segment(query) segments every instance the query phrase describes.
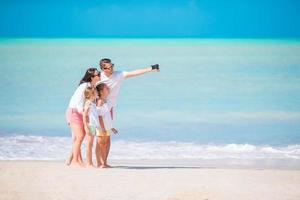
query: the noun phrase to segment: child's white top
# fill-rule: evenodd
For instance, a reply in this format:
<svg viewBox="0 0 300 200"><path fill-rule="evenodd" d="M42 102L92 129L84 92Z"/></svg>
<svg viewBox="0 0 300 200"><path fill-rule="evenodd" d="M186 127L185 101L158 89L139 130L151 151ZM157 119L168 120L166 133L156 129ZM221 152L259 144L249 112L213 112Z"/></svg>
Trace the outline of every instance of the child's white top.
<svg viewBox="0 0 300 200"><path fill-rule="evenodd" d="M91 126L95 127L99 129L100 127L100 125L98 115L97 108L95 103L89 100L86 100L85 104L84 109L89 109L89 113L88 118L89 116L89 121L88 125Z"/></svg>
<svg viewBox="0 0 300 200"><path fill-rule="evenodd" d="M99 81L96 85L100 83L104 83L109 87L110 91L108 96L107 99L108 100L110 101L113 107L116 106L117 99L121 85L122 82L125 78L125 71L114 71L111 76L107 77L104 73L101 73L101 81Z"/></svg>
<svg viewBox="0 0 300 200"><path fill-rule="evenodd" d="M84 92L87 87L91 87L91 83L87 82L79 85L71 98L70 102L68 107L71 108L75 108L80 113L82 113L85 100L84 93Z"/></svg>
<svg viewBox="0 0 300 200"><path fill-rule="evenodd" d="M103 118L104 126L105 126L105 130L109 130L113 128L111 115L110 111L112 107L112 105L110 101L108 101L101 106L97 106L97 111L98 115L102 117Z"/></svg>

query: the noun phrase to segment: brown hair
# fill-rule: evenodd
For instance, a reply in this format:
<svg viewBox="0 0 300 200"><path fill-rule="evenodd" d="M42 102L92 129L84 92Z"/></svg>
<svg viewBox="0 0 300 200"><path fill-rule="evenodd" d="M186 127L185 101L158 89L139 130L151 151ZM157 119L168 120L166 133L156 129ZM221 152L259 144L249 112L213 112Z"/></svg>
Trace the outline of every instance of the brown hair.
<svg viewBox="0 0 300 200"><path fill-rule="evenodd" d="M95 87L97 91L100 98L101 98L101 92L104 88L104 87L108 86L104 83L99 83L101 84L96 85L96 87Z"/></svg>
<svg viewBox="0 0 300 200"><path fill-rule="evenodd" d="M91 67L87 69L85 74L82 78L79 84L79 85L86 82L91 82L91 78L95 76L94 75L95 71L98 71L97 68L95 68Z"/></svg>
<svg viewBox="0 0 300 200"><path fill-rule="evenodd" d="M101 69L102 69L103 62L104 63L111 63L111 59L107 58L104 58L100 60L99 64Z"/></svg>

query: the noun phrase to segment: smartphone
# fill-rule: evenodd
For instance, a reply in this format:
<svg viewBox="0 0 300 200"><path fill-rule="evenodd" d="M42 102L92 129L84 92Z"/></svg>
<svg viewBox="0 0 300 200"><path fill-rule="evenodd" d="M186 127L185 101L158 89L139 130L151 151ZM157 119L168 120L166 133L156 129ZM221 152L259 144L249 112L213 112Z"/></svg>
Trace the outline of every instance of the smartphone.
<svg viewBox="0 0 300 200"><path fill-rule="evenodd" d="M155 65L151 65L153 71L154 70L156 69L159 70L159 64L153 64Z"/></svg>

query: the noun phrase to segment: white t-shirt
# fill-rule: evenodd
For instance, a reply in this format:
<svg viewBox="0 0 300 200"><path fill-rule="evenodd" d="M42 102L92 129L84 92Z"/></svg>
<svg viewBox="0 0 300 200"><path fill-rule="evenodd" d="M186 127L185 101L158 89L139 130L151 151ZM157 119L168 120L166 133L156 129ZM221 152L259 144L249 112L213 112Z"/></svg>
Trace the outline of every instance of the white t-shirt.
<svg viewBox="0 0 300 200"><path fill-rule="evenodd" d="M82 113L84 105L85 100L84 93L84 92L87 87L91 87L91 83L87 82L79 85L71 98L70 102L68 107L71 108L75 108L80 113Z"/></svg>
<svg viewBox="0 0 300 200"><path fill-rule="evenodd" d="M91 126L95 127L99 129L100 127L100 125L98 115L97 108L95 103L90 101L91 100L88 100L85 102L84 109L89 109L89 121L88 125Z"/></svg>
<svg viewBox="0 0 300 200"><path fill-rule="evenodd" d="M113 128L111 115L110 111L112 107L112 104L108 101L101 106L97 106L97 111L98 115L102 117L103 119L104 125L106 130L111 130Z"/></svg>
<svg viewBox="0 0 300 200"><path fill-rule="evenodd" d="M111 103L112 107L116 106L117 100L117 99L121 85L122 82L125 78L125 71L114 71L112 75L108 77L102 72L101 75L101 79L96 85L100 83L104 83L109 87L110 91L109 96L108 94L107 100Z"/></svg>

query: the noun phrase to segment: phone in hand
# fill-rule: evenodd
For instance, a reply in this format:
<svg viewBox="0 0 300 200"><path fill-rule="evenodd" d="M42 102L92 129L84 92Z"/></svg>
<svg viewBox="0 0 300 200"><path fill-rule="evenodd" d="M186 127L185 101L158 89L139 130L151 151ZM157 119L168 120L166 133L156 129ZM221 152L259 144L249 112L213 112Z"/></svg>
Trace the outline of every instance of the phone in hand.
<svg viewBox="0 0 300 200"><path fill-rule="evenodd" d="M159 64L153 64L155 65L151 65L153 71L154 70L156 69L159 70Z"/></svg>

